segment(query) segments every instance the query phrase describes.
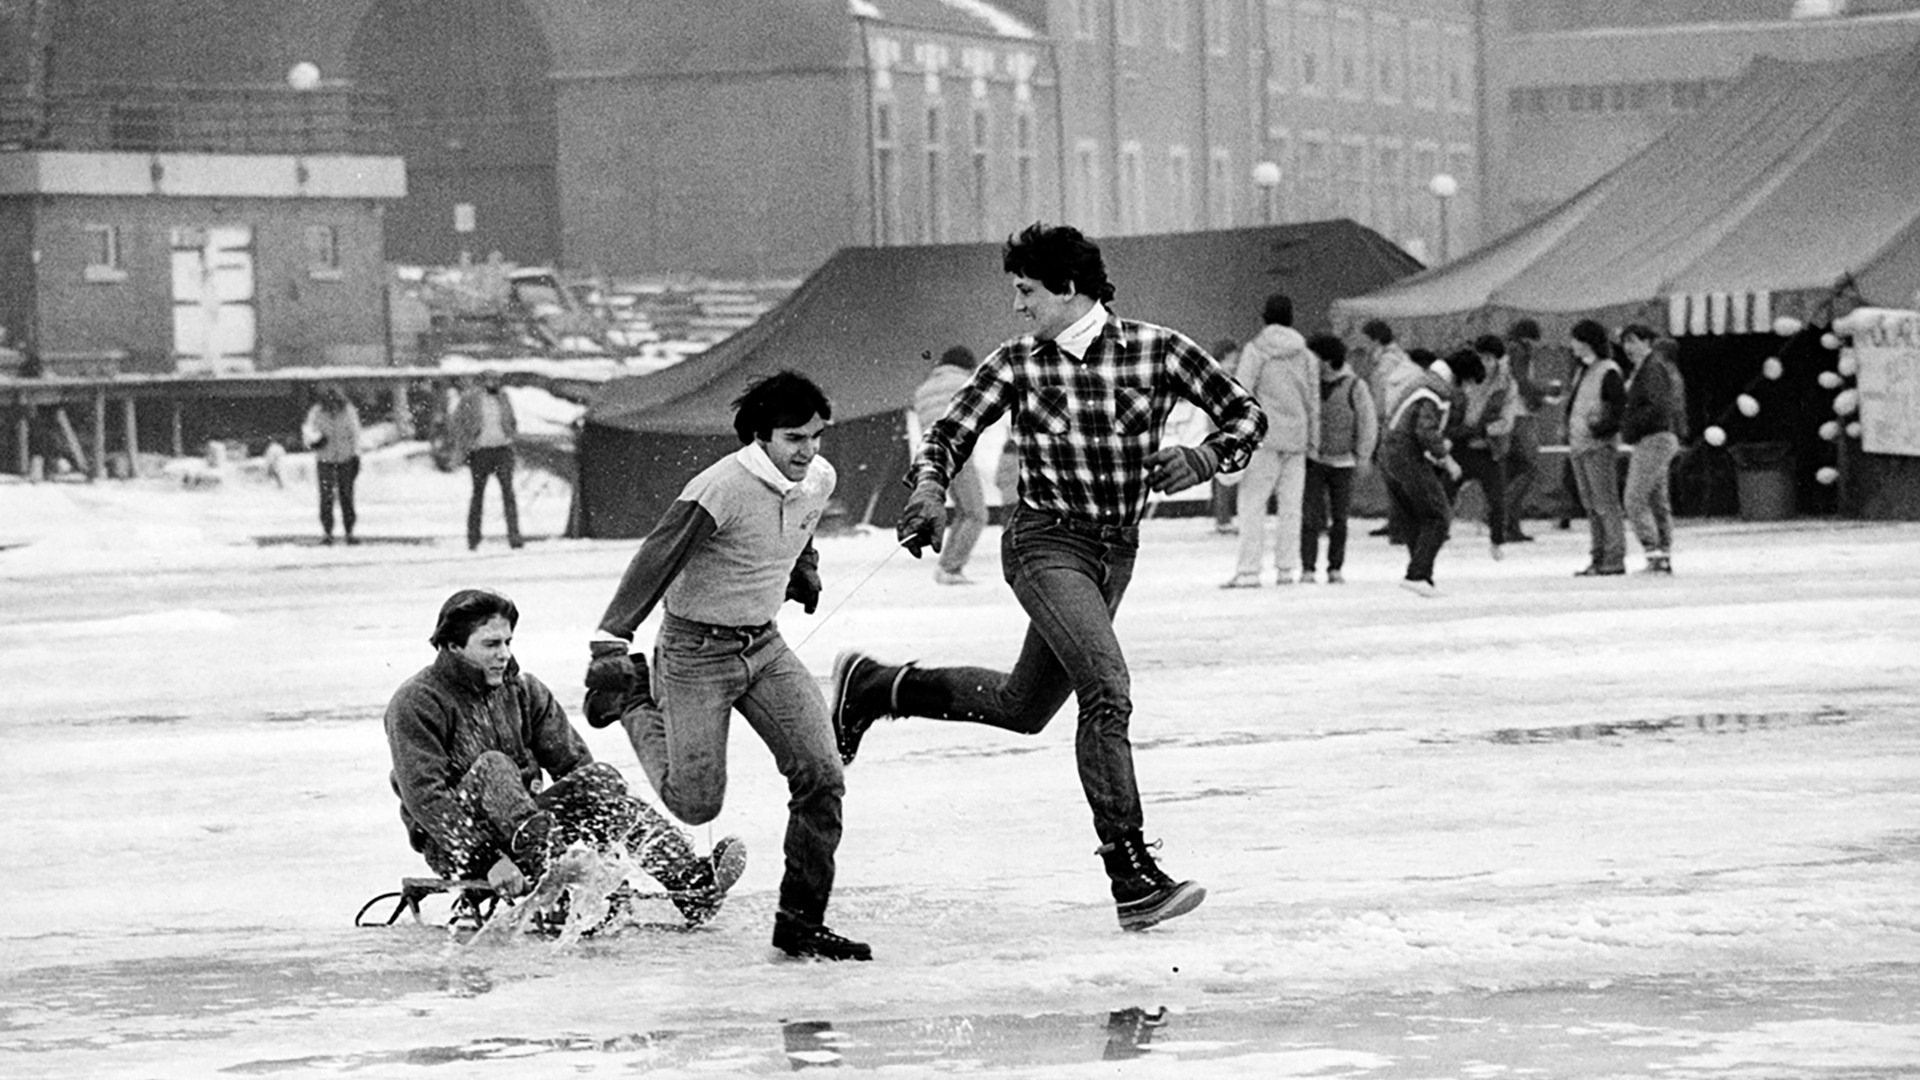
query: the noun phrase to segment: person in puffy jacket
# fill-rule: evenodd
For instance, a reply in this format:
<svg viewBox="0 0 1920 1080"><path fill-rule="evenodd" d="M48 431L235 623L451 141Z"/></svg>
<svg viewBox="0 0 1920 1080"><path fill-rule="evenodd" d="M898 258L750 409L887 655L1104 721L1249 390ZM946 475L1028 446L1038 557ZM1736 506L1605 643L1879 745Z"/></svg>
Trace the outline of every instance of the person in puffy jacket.
<svg viewBox="0 0 1920 1080"><path fill-rule="evenodd" d="M1319 443L1319 365L1302 335L1292 327L1293 307L1290 297L1275 293L1265 301L1263 329L1242 349L1236 378L1259 402L1268 422L1265 438L1254 451L1239 485L1237 519L1240 538L1236 570L1224 588L1259 587L1266 535L1265 522L1268 498L1276 501L1275 561L1278 585L1295 583L1308 452Z"/></svg>

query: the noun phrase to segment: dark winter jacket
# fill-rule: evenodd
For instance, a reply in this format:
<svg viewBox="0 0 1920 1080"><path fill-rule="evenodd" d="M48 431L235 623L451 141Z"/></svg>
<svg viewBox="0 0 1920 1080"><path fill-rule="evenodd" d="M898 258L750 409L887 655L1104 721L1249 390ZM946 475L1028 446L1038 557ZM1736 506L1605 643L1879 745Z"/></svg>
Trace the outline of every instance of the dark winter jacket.
<svg viewBox="0 0 1920 1080"><path fill-rule="evenodd" d="M414 848L421 851L428 835L448 848L453 835L443 823L455 817L451 793L482 753L498 750L514 761L529 792L537 790L542 769L555 781L591 762L593 757L546 686L510 662L503 686L489 689L484 672L452 650L442 649L434 661L401 685L390 700L384 721L393 761L391 784L401 800L401 815Z"/></svg>
<svg viewBox="0 0 1920 1080"><path fill-rule="evenodd" d="M1621 427L1622 442L1630 445L1656 433L1675 431L1675 420L1673 416L1674 386L1674 373L1669 363L1656 354L1647 357L1638 367L1627 384Z"/></svg>

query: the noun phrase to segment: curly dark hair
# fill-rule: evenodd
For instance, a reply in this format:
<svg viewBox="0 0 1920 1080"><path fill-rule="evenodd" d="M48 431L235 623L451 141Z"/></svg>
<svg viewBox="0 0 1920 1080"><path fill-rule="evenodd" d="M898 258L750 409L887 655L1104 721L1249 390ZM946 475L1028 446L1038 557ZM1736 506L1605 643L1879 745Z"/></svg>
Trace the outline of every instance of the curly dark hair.
<svg viewBox="0 0 1920 1080"><path fill-rule="evenodd" d="M753 382L731 404L735 410L734 429L742 445L753 442L756 438L769 439L774 428L802 426L816 416L829 421L832 416L832 406L824 391L810 379L798 372L783 369Z"/></svg>
<svg viewBox="0 0 1920 1080"><path fill-rule="evenodd" d="M1008 239L1003 251L1003 271L1036 280L1051 292L1062 295L1070 290L1110 306L1116 291L1108 278L1099 246L1075 228L1068 226L1052 226L1036 221Z"/></svg>

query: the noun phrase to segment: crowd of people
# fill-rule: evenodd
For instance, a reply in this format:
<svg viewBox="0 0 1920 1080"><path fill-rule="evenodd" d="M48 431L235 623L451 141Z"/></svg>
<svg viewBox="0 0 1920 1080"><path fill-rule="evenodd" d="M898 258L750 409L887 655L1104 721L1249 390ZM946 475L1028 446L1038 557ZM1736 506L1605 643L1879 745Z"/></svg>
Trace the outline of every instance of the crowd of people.
<svg viewBox="0 0 1920 1080"><path fill-rule="evenodd" d="M1392 325L1378 318L1363 323L1357 350L1333 334L1305 337L1292 328L1292 303L1282 294L1268 298L1262 331L1230 354L1237 377L1256 396L1269 421L1267 436L1238 485L1237 514L1219 530L1240 534L1237 562L1223 589L1261 587L1268 519L1274 520L1273 567L1278 585L1320 581L1320 542L1326 540L1325 582L1343 583L1354 482L1362 469L1375 469L1388 498L1386 523L1372 534L1409 549L1402 586L1423 596L1438 596L1433 571L1468 485L1478 486L1491 559L1503 559L1508 545L1532 541L1523 524L1541 467L1541 431L1552 408L1561 409L1566 431L1562 527L1583 511L1592 536L1590 559L1578 577L1626 574L1625 528L1629 523L1645 554L1644 574L1671 575L1672 517L1668 473L1687 431L1686 400L1675 343L1640 324L1625 325L1614 339L1597 321L1582 319L1569 330L1567 349L1576 364L1569 381L1547 379L1537 370L1542 334L1534 319L1517 319L1504 335L1484 334L1442 353L1402 346ZM1630 449L1623 491L1618 459L1622 445Z"/></svg>
<svg viewBox="0 0 1920 1080"><path fill-rule="evenodd" d="M1215 482L1215 507L1231 492L1239 540L1232 589L1262 585L1270 503L1278 520L1271 556L1282 584L1318 581L1324 533L1326 582L1342 583L1356 475L1377 468L1391 500L1386 536L1409 549L1404 586L1428 596L1463 485L1481 486L1492 555L1528 538L1519 526L1539 460L1538 419L1551 404L1566 410L1571 483L1586 507L1593 538L1587 576L1624 573L1623 513L1630 516L1653 573L1671 573L1667 467L1686 428L1673 343L1636 324L1620 333L1620 358L1604 327L1588 319L1571 327L1568 347L1581 366L1567 387L1534 378L1539 327L1525 320L1446 353L1402 349L1387 322L1368 321L1357 353L1336 335L1299 333L1288 296L1268 297L1259 334L1210 353L1176 329L1119 316L1099 246L1074 228L1036 223L1010 239L1001 254L1016 313L1031 326L978 361L963 347L942 354L910 403L918 431L896 538L913 555L936 552L938 583L958 585L986 515L972 456L981 435L1005 416L1013 429L1002 458L1018 487L1000 544L1001 573L1028 619L1013 663L1005 669L884 660L857 648L836 656L826 693L784 639L776 617L787 601L814 612L822 589L813 535L835 490L837 473L820 451L833 403L807 375L786 369L753 382L733 404L740 448L692 476L632 557L589 643L583 710L589 725L621 727L664 812L629 792L617 771L593 760L549 691L511 659L518 609L495 590L461 590L444 604L431 639L437 659L396 691L386 721L408 837L438 874L518 895L566 843L630 847L695 922L716 911L745 856L731 837L701 857L680 825L713 821L726 797L729 722L736 711L766 744L788 787L784 866L771 942L793 958L864 961L873 949L827 927L849 769L878 720L913 718L1034 735L1073 697L1077 707L1074 759L1120 927L1139 931L1196 910L1208 891L1163 870L1148 839L1131 742L1131 675L1113 620L1129 587L1151 498ZM494 387L462 404L455 423L474 463L475 505L497 466L484 458L513 424ZM1166 436L1176 406L1196 410L1206 429L1187 441ZM1619 440L1633 447L1623 508L1616 464ZM333 473L351 536L351 479ZM651 649L635 635L657 610L662 616ZM342 423L320 406L313 428Z"/></svg>

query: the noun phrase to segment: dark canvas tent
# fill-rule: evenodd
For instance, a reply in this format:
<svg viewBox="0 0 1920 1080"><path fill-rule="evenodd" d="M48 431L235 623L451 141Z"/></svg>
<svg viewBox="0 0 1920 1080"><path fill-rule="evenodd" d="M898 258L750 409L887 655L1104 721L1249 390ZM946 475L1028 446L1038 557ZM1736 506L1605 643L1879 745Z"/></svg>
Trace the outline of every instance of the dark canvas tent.
<svg viewBox="0 0 1920 1080"><path fill-rule="evenodd" d="M695 471L740 445L732 432L730 403L750 381L785 367L807 372L835 402L834 422L823 451L839 472L838 508L847 521L891 521L906 492L899 482L908 461L902 410L929 367L923 356L961 343L983 358L998 342L1021 332L997 243L843 249L758 322L704 353L663 372L609 383L594 398L579 444L579 530L593 537L642 536ZM1419 264L1380 235L1347 220L1105 240L1101 244L1121 314L1174 326L1209 348L1218 337L1248 338L1258 329L1263 301L1273 291L1292 295L1303 332L1326 330L1333 298L1369 291L1417 269Z"/></svg>
<svg viewBox="0 0 1920 1080"><path fill-rule="evenodd" d="M1920 286L1920 46L1907 50L1826 62L1755 61L1720 97L1579 194L1534 222L1462 259L1336 305L1342 327L1380 316L1415 336L1443 340L1502 328L1519 315L1538 317L1551 334L1584 315L1669 326L1676 333L1733 333L1765 329L1774 314L1809 315L1849 275L1864 297L1879 304L1905 305Z"/></svg>
<svg viewBox="0 0 1920 1080"><path fill-rule="evenodd" d="M1816 433L1830 397L1814 384L1820 366L1831 367L1831 354L1806 341L1783 343L1770 329L1780 314L1820 324L1854 304L1910 307L1920 286L1920 45L1896 51L1821 63L1758 59L1721 96L1579 194L1531 224L1453 263L1336 304L1336 322L1346 330L1373 316L1387 319L1405 339L1438 347L1477 333L1502 330L1519 315L1537 318L1554 347L1575 319L1593 316L1612 326L1639 321L1678 337L1697 430L1725 417L1731 443L1791 447L1800 507L1831 508L1834 492L1812 480L1817 466L1835 454ZM1675 497L1696 512L1730 512L1731 467L1723 450L1682 461L1699 483L1683 483ZM1762 412L1752 420L1732 413L1733 402L1775 354L1787 362L1785 379L1764 385ZM1913 473L1912 462L1862 459L1856 467L1856 491L1883 474ZM1918 481L1905 501L1920 509Z"/></svg>

